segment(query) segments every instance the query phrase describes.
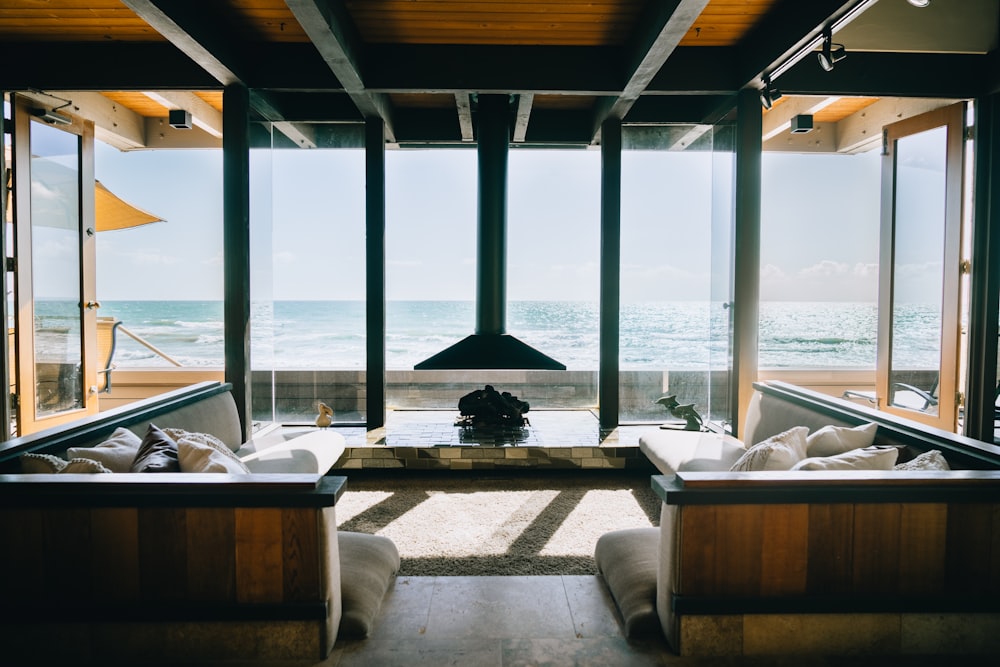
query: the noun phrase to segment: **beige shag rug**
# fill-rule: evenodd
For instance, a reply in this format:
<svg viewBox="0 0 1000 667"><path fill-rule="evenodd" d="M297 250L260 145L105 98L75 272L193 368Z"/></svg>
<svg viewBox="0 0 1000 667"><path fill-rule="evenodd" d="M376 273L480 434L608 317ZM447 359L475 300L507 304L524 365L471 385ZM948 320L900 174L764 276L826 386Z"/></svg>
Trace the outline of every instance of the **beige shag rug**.
<svg viewBox="0 0 1000 667"><path fill-rule="evenodd" d="M349 479L345 493L335 506L340 529L383 535L395 541L401 556L400 576L564 575L597 574L593 556L597 539L604 533L614 529L658 526L660 502L650 487L650 475L607 473L597 474L563 474L555 476L470 477L466 476L385 477L378 479Z"/></svg>

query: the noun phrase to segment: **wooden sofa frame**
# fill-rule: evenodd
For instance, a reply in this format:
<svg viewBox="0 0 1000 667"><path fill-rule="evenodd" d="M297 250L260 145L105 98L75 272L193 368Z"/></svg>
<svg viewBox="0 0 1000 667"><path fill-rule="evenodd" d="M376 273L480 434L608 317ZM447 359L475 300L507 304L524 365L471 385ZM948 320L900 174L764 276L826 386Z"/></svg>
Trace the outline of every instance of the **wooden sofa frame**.
<svg viewBox="0 0 1000 667"><path fill-rule="evenodd" d="M345 486L346 477L299 474L222 475L218 474L161 475L119 473L100 475L0 474L0 572L0 639L7 659L26 664L33 661L112 662L274 659L322 659L332 650L341 618L340 561L334 507ZM114 429L169 414L230 389L223 383L203 383L95 416L73 426L17 439L0 446L0 463L8 473L17 456L26 451L56 452L109 435Z"/></svg>
<svg viewBox="0 0 1000 667"><path fill-rule="evenodd" d="M910 422L782 383L754 385L764 399L823 414L836 423L858 424L873 420L879 424L877 442L892 442L921 450L940 449L952 461L979 468L946 472L796 472L714 473L678 472L675 477L655 476L651 484L662 500L657 605L661 626L673 648L683 655L729 655L817 653L1000 653L1000 448L953 434L916 427Z"/></svg>

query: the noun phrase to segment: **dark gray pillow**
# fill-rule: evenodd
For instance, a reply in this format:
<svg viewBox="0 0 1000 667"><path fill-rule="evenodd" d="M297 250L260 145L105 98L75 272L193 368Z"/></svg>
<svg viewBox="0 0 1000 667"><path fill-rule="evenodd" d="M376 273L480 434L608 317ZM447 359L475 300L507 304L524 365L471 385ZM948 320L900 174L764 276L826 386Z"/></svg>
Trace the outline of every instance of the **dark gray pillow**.
<svg viewBox="0 0 1000 667"><path fill-rule="evenodd" d="M130 468L130 472L180 472L178 446L175 441L154 425L150 424Z"/></svg>

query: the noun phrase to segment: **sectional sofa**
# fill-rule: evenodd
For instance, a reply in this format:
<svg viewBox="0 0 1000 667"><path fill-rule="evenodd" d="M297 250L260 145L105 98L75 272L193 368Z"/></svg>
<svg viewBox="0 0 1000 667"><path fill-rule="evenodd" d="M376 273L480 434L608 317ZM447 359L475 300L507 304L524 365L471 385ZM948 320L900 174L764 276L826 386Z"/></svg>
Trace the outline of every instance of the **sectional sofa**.
<svg viewBox="0 0 1000 667"><path fill-rule="evenodd" d="M17 665L47 660L102 663L181 663L200 660L321 659L330 652L338 636L366 637L399 562L397 547L384 537L338 531L334 509L347 478L325 474L344 451L343 438L329 430L286 441L276 430L243 443L235 405L228 384L208 382L128 405L56 429L0 444L0 569L0 639L5 659ZM26 473L42 464L74 459L64 471L92 467L78 462L91 455L113 466L114 456L93 453L111 438L146 437L151 423L172 434L188 433L191 452L204 454L195 441L216 438L245 469L214 472ZM207 457L186 456L182 445L181 462L204 462Z"/></svg>
<svg viewBox="0 0 1000 667"><path fill-rule="evenodd" d="M640 447L661 472L651 481L662 502L659 528L609 532L600 539L594 555L630 634L660 630L680 655L1000 653L1000 448L782 383L758 384L744 431L745 442L708 434L651 432L640 440ZM835 426L843 433L872 432L873 446L894 459L888 469L832 470L807 464L800 470L731 471L755 444L764 447L796 427L806 427L811 437L822 428ZM944 460L949 470L907 470L906 462Z"/></svg>

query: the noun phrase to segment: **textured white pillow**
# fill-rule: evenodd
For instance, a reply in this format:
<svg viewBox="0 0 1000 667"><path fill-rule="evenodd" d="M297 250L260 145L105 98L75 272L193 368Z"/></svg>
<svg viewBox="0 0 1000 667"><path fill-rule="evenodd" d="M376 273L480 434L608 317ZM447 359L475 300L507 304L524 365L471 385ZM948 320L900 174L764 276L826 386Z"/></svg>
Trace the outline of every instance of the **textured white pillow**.
<svg viewBox="0 0 1000 667"><path fill-rule="evenodd" d="M112 434L110 438L93 447L74 447L66 450L66 459L84 458L99 462L111 472L128 472L142 442L142 438L125 428L119 427Z"/></svg>
<svg viewBox="0 0 1000 667"><path fill-rule="evenodd" d="M734 463L730 470L734 472L742 472L772 470L788 470L805 456L808 428L804 426L798 426L773 436L753 446Z"/></svg>
<svg viewBox="0 0 1000 667"><path fill-rule="evenodd" d="M66 465L58 472L61 474L82 474L105 473L112 473L112 471L96 460L84 458L75 458L68 461Z"/></svg>
<svg viewBox="0 0 1000 667"><path fill-rule="evenodd" d="M825 470L892 470L898 455L898 448L890 446L874 446L872 447L855 449L844 453L826 457L811 457L804 459L793 466L791 470L804 470L808 471Z"/></svg>
<svg viewBox="0 0 1000 667"><path fill-rule="evenodd" d="M48 454L30 453L24 453L19 458L22 473L31 474L49 474L58 473L67 466L67 461L57 456Z"/></svg>
<svg viewBox="0 0 1000 667"><path fill-rule="evenodd" d="M175 441L185 438L203 444L212 446L220 450L232 451L222 440L211 434L202 432L192 432L178 428L163 428L162 431Z"/></svg>
<svg viewBox="0 0 1000 667"><path fill-rule="evenodd" d="M183 437L177 440L179 465L181 472L192 473L212 473L249 474L249 469L230 452L228 456L213 446L187 437ZM223 443L222 448L228 450Z"/></svg>
<svg viewBox="0 0 1000 667"><path fill-rule="evenodd" d="M918 471L922 470L939 471L946 471L951 469L943 455L939 450L930 450L922 453L909 461L895 465L894 470L905 470Z"/></svg>
<svg viewBox="0 0 1000 667"><path fill-rule="evenodd" d="M853 428L829 425L823 427L808 436L806 440L806 456L811 457L826 457L844 453L856 449L869 447L873 444L877 429L877 423L868 423Z"/></svg>

